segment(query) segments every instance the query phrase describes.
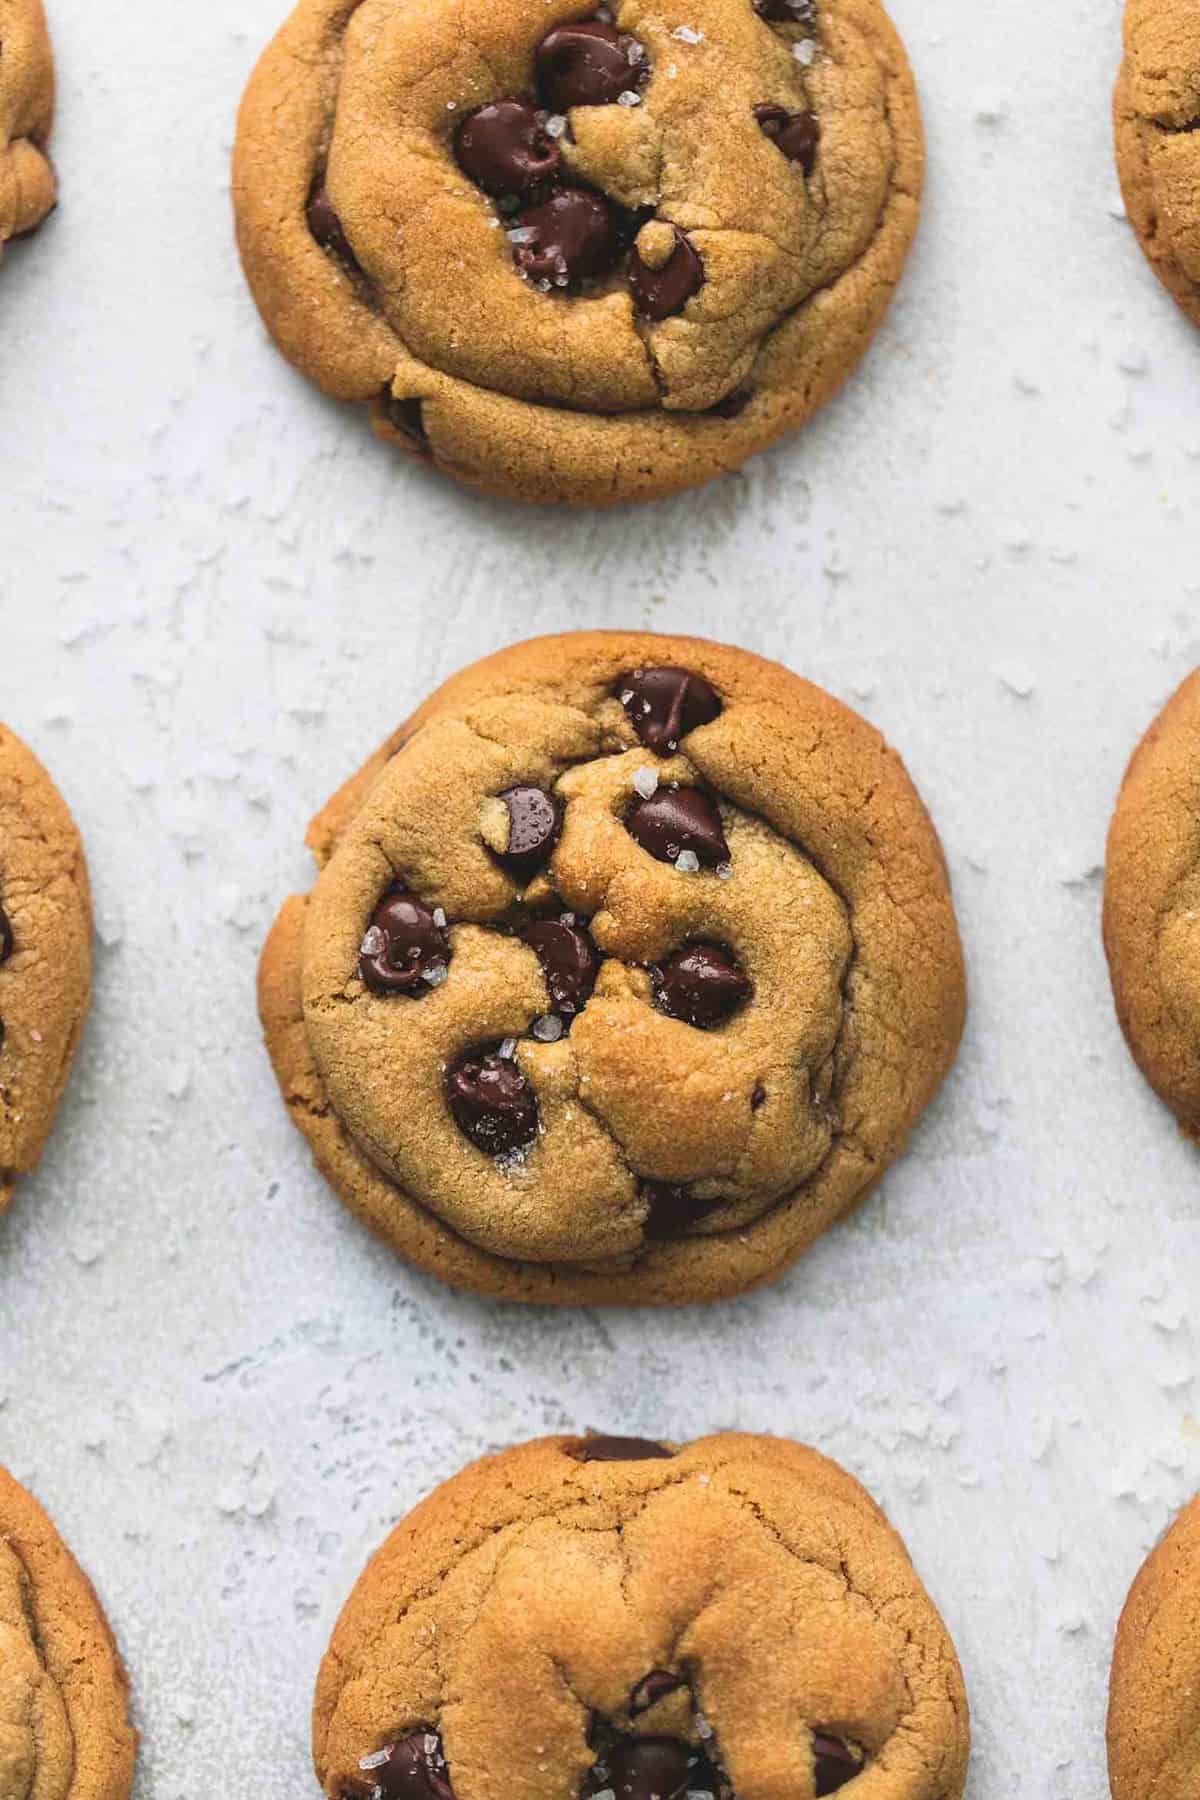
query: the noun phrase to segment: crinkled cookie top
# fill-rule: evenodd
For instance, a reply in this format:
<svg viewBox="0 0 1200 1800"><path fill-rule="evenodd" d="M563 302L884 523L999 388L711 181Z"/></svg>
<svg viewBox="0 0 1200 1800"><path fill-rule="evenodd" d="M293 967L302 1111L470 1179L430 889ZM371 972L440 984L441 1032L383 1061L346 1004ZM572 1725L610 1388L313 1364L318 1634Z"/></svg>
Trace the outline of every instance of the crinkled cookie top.
<svg viewBox="0 0 1200 1800"><path fill-rule="evenodd" d="M1109 1776L1114 1800L1191 1800L1196 1792L1196 1743L1200 1728L1200 1641L1195 1624L1200 1607L1200 1500L1193 1500L1180 1514L1138 1573L1122 1614L1114 1651L1108 1721Z"/></svg>
<svg viewBox="0 0 1200 1800"><path fill-rule="evenodd" d="M1117 85L1114 110L1119 170L1128 213L1148 258L1166 286L1189 314L1200 324L1200 3L1196 0L1127 0L1124 22L1125 55Z"/></svg>
<svg viewBox="0 0 1200 1800"><path fill-rule="evenodd" d="M134 1738L128 1722L128 1692L123 1670L93 1591L36 1502L0 1468L0 1800L127 1800L133 1778Z"/></svg>
<svg viewBox="0 0 1200 1800"><path fill-rule="evenodd" d="M962 1018L958 941L936 837L897 760L863 721L782 669L720 646L625 634L585 634L516 647L452 682L336 808L324 869L306 905L297 973L302 1030L321 1094L299 1121L322 1138L332 1114L343 1140L317 1153L352 1204L361 1204L360 1156L374 1168L373 1221L410 1254L406 1209L417 1206L482 1255L493 1280L532 1265L628 1293L643 1285L646 1261L673 1264L681 1298L762 1277L763 1261L785 1261L853 1200L894 1155L952 1056ZM267 1024L284 1087L298 1094L297 1038Z"/></svg>
<svg viewBox="0 0 1200 1800"><path fill-rule="evenodd" d="M41 0L0 0L0 239L0 251L8 239L33 230L53 207L56 193L55 177L46 153L54 106L54 78L51 51Z"/></svg>
<svg viewBox="0 0 1200 1800"><path fill-rule="evenodd" d="M605 482L636 487L630 439L590 431L586 418L671 417L703 427L693 449L702 461L747 408L757 437L771 436L812 407L866 344L914 228L921 158L917 108L903 54L876 0L658 0L589 12L572 0L304 0L262 63L244 107L234 176L242 251L264 317L287 353L337 395L376 401L389 428L437 454L454 471L512 487L531 446L503 440L543 432L543 497L599 497ZM821 299L820 344L776 344L779 329ZM852 282L838 302L839 284L861 264L874 297ZM685 438L656 446L684 463Z"/></svg>
<svg viewBox="0 0 1200 1800"><path fill-rule="evenodd" d="M730 1435L674 1446L626 1438L548 1439L484 1460L439 1489L399 1526L364 1572L341 1617L320 1673L313 1724L316 1773L329 1800L653 1800L806 1800L840 1791L881 1800L959 1800L968 1754L967 1704L954 1648L898 1537L858 1483L817 1453L779 1440Z"/></svg>

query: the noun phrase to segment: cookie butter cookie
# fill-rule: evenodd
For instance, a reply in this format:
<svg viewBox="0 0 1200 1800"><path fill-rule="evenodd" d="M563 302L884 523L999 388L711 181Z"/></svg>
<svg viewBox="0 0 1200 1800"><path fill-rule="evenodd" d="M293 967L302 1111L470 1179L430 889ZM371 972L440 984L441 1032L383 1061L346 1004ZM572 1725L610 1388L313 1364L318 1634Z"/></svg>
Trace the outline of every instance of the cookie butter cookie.
<svg viewBox="0 0 1200 1800"><path fill-rule="evenodd" d="M1197 0L1127 0L1124 27L1125 52L1115 92L1114 115L1117 162L1126 209L1145 253L1161 281L1195 322L1200 323L1200 84L1200 5Z"/></svg>
<svg viewBox="0 0 1200 1800"><path fill-rule="evenodd" d="M132 1784L136 1740L128 1720L128 1686L125 1673L94 1591L38 1504L0 1467L0 1800L126 1800Z"/></svg>
<svg viewBox="0 0 1200 1800"><path fill-rule="evenodd" d="M1198 671L1184 682L1145 734L1126 772L1109 834L1104 905L1104 935L1118 1015L1131 1050L1143 1072L1189 1133L1200 1134L1200 675Z"/></svg>
<svg viewBox="0 0 1200 1800"><path fill-rule="evenodd" d="M1193 1800L1197 1792L1196 1738L1200 1725L1200 1641L1195 1626L1200 1607L1200 1502L1197 1498L1186 1507L1143 1566L1132 1587L1117 1632L1112 1669L1108 1723L1109 1776L1114 1800Z"/></svg>
<svg viewBox="0 0 1200 1800"><path fill-rule="evenodd" d="M678 1447L628 1438L548 1438L481 1460L436 1491L396 1528L362 1575L340 1619L317 1680L313 1757L329 1800L491 1800L653 1800L807 1800L843 1789L886 1800L957 1800L964 1788L969 1742L967 1703L954 1647L899 1538L864 1489L837 1465L810 1449L775 1438L726 1434Z"/></svg>
<svg viewBox="0 0 1200 1800"><path fill-rule="evenodd" d="M41 0L0 0L0 252L8 239L32 231L53 208L57 185L46 151L54 105L54 78L51 51Z"/></svg>
<svg viewBox="0 0 1200 1800"><path fill-rule="evenodd" d="M467 669L437 692L317 817L308 838L322 870L311 895L285 904L263 953L259 1005L281 1089L324 1174L350 1206L414 1262L453 1283L496 1295L547 1302L684 1301L736 1293L776 1274L883 1174L953 1060L964 1012L961 954L938 838L898 759L874 730L819 689L748 653L695 640L615 632L571 634L515 646Z"/></svg>
<svg viewBox="0 0 1200 1800"><path fill-rule="evenodd" d="M599 504L669 494L727 471L809 417L839 385L868 346L898 280L917 221L924 155L917 99L903 49L878 0L620 0L613 10L573 0L302 0L258 66L242 107L233 173L238 233L245 269L266 324L285 355L333 396L368 403L378 431L451 474L506 497Z"/></svg>
<svg viewBox="0 0 1200 1800"><path fill-rule="evenodd" d="M16 1176L33 1168L47 1138L80 1035L90 996L91 916L86 864L78 833L65 805L45 770L21 740L0 724L0 1213L9 1201Z"/></svg>

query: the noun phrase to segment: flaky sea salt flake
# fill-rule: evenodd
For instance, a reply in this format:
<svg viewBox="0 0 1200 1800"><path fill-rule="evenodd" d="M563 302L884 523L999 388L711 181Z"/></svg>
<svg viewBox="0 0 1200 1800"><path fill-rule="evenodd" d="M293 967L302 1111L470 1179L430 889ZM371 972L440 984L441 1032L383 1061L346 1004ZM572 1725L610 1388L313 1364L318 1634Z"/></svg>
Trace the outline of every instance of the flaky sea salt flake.
<svg viewBox="0 0 1200 1800"><path fill-rule="evenodd" d="M519 226L508 229L507 234L510 241L515 244L525 244L534 240L537 234L535 228L528 226Z"/></svg>
<svg viewBox="0 0 1200 1800"><path fill-rule="evenodd" d="M433 913L433 919L435 926L439 929L445 929L447 924L447 917L443 908L437 906Z"/></svg>
<svg viewBox="0 0 1200 1800"><path fill-rule="evenodd" d="M560 1039L563 1034L563 1024L560 1018L553 1015L545 1015L536 1020L532 1027L532 1035L540 1042L551 1043Z"/></svg>
<svg viewBox="0 0 1200 1800"><path fill-rule="evenodd" d="M567 119L565 115L559 114L552 114L547 117L543 128L547 136L554 140L561 137L567 128Z"/></svg>
<svg viewBox="0 0 1200 1800"><path fill-rule="evenodd" d="M632 778L633 785L638 794L645 799L651 798L657 790L659 785L659 780L657 772L653 767L643 766L636 770Z"/></svg>
<svg viewBox="0 0 1200 1800"><path fill-rule="evenodd" d="M694 45L703 42L703 33L688 25L684 24L677 27L672 31L671 36L679 41Z"/></svg>
<svg viewBox="0 0 1200 1800"><path fill-rule="evenodd" d="M693 851L685 849L679 853L674 866L679 873L692 874L699 872L700 864L697 854Z"/></svg>
<svg viewBox="0 0 1200 1800"><path fill-rule="evenodd" d="M723 881L729 880L732 876L733 871L731 863L725 862L718 865L716 872L719 879Z"/></svg>
<svg viewBox="0 0 1200 1800"><path fill-rule="evenodd" d="M806 39L800 41L793 45L793 54L797 61L806 67L812 65L816 56L817 46L815 40Z"/></svg>
<svg viewBox="0 0 1200 1800"><path fill-rule="evenodd" d="M634 90L625 90L618 95L618 104L627 107L634 107L641 104L640 96Z"/></svg>
<svg viewBox="0 0 1200 1800"><path fill-rule="evenodd" d="M507 1037L501 1043L498 1053L500 1059L510 1061L514 1060L518 1041L512 1037Z"/></svg>
<svg viewBox="0 0 1200 1800"><path fill-rule="evenodd" d="M360 947L361 955L368 957L373 957L379 955L385 950L387 943L386 936L379 927L371 925L365 934Z"/></svg>
<svg viewBox="0 0 1200 1800"><path fill-rule="evenodd" d="M360 1758L359 1765L361 1770L368 1771L381 1766L387 1762L391 1753L390 1747L386 1747Z"/></svg>

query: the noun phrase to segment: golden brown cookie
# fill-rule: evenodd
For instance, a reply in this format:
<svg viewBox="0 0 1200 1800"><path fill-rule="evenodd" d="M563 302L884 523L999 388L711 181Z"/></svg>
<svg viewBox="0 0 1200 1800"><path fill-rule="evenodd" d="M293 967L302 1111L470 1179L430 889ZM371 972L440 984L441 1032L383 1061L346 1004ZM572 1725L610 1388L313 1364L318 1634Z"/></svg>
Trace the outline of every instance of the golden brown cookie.
<svg viewBox="0 0 1200 1800"><path fill-rule="evenodd" d="M1114 1800L1194 1800L1197 1793L1197 1743L1200 1738L1200 1498L1185 1508L1141 1569L1131 1589L1118 1628L1113 1659L1108 1720L1109 1775Z"/></svg>
<svg viewBox="0 0 1200 1800"><path fill-rule="evenodd" d="M509 498L599 505L666 495L726 472L808 418L837 388L867 348L899 278L917 222L924 151L917 98L903 49L878 0L623 0L611 11L570 0L302 0L259 64L241 108L233 187L242 260L264 320L285 356L332 395L369 404L379 433L452 475Z"/></svg>
<svg viewBox="0 0 1200 1800"><path fill-rule="evenodd" d="M1162 282L1193 320L1200 324L1200 0L1127 0L1124 27L1125 52L1114 97L1114 120L1118 168L1126 209L1145 254Z"/></svg>
<svg viewBox="0 0 1200 1800"><path fill-rule="evenodd" d="M55 176L46 152L54 106L54 76L50 44L41 0L0 0L0 252L8 239L32 231L52 209L56 196Z"/></svg>
<svg viewBox="0 0 1200 1800"><path fill-rule="evenodd" d="M93 1588L34 1499L0 1467L0 1800L126 1800L132 1786L136 1740L128 1719L128 1680Z"/></svg>
<svg viewBox="0 0 1200 1800"><path fill-rule="evenodd" d="M1104 935L1118 1017L1133 1054L1144 1074L1190 1134L1200 1133L1200 672L1187 678L1144 735L1126 772L1109 834L1104 905Z"/></svg>
<svg viewBox="0 0 1200 1800"><path fill-rule="evenodd" d="M90 998L91 918L87 871L79 835L59 793L37 759L13 733L0 724L0 1213L10 1200L15 1177L34 1168L47 1138L81 1033Z"/></svg>
<svg viewBox="0 0 1200 1800"><path fill-rule="evenodd" d="M786 1440L728 1433L681 1447L627 1438L547 1438L481 1460L435 1491L400 1524L367 1566L342 1613L319 1675L314 1713L314 1762L329 1800L562 1800L682 1800L685 1795L742 1800L808 1800L840 1790L881 1800L959 1800L970 1750L966 1695L953 1645L898 1536L865 1490L833 1461Z"/></svg>
<svg viewBox="0 0 1200 1800"><path fill-rule="evenodd" d="M281 1090L322 1171L351 1208L420 1267L477 1292L546 1303L681 1302L737 1293L776 1275L882 1176L954 1059L965 1006L961 953L939 841L898 757L863 719L779 666L720 644L640 633L590 632L521 643L466 669L430 698L315 819L308 838L322 871L311 894L285 903L262 956L259 1006Z"/></svg>

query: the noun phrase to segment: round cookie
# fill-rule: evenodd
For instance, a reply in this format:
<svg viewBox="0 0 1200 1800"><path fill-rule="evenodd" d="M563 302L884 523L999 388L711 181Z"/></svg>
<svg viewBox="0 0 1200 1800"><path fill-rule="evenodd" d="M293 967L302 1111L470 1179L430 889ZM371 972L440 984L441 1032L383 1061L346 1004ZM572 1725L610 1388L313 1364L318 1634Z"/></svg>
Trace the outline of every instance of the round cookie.
<svg viewBox="0 0 1200 1800"><path fill-rule="evenodd" d="M453 1284L491 1295L550 1303L684 1302L738 1293L776 1275L882 1176L954 1059L965 1007L961 953L939 840L897 756L859 716L781 667L724 645L638 633L588 632L521 643L468 668L436 692L319 814L308 835L321 871L312 893L284 904L261 958L260 1011L282 1094L325 1175L348 1205L412 1261Z"/></svg>
<svg viewBox="0 0 1200 1800"><path fill-rule="evenodd" d="M54 108L54 71L42 0L0 0L0 252L9 239L32 231L52 209L56 196L56 180L46 152Z"/></svg>
<svg viewBox="0 0 1200 1800"><path fill-rule="evenodd" d="M627 1438L545 1438L481 1460L435 1491L395 1529L361 1576L339 1620L318 1677L314 1714L314 1766L328 1800L499 1800L683 1799L686 1794L741 1800L804 1800L838 1791L880 1800L959 1800L970 1750L967 1702L954 1647L899 1538L865 1490L839 1466L808 1448L776 1438L727 1433L681 1447Z"/></svg>
<svg viewBox="0 0 1200 1800"><path fill-rule="evenodd" d="M1126 209L1142 247L1158 277L1189 316L1200 325L1200 135L1200 5L1196 0L1126 0L1123 59L1114 95L1114 125L1118 171Z"/></svg>
<svg viewBox="0 0 1200 1800"><path fill-rule="evenodd" d="M94 1590L36 1501L0 1467L0 1795L5 1800L127 1800L133 1779L136 1739L128 1719L128 1680Z"/></svg>
<svg viewBox="0 0 1200 1800"><path fill-rule="evenodd" d="M1200 1134L1200 674L1186 679L1147 731L1132 758L1123 782L1108 837L1103 927L1117 1013L1130 1048L1144 1074L1190 1134Z"/></svg>
<svg viewBox="0 0 1200 1800"><path fill-rule="evenodd" d="M87 870L79 835L59 793L34 755L12 732L0 724L0 1213L10 1201L15 1178L33 1169L46 1141L80 1036L90 997L91 917Z"/></svg>
<svg viewBox="0 0 1200 1800"><path fill-rule="evenodd" d="M667 495L728 471L805 420L835 391L868 347L898 281L918 220L924 149L916 93L902 45L878 0L624 0L611 11L572 0L302 0L261 60L241 107L233 180L241 258L265 323L284 355L332 396L368 404L378 432L457 478L509 498L600 505Z"/></svg>
<svg viewBox="0 0 1200 1800"><path fill-rule="evenodd" d="M1184 1509L1142 1567L1133 1584L1118 1627L1113 1658L1107 1731L1109 1775L1114 1800L1193 1800L1197 1792L1197 1741L1200 1733L1200 1497Z"/></svg>

